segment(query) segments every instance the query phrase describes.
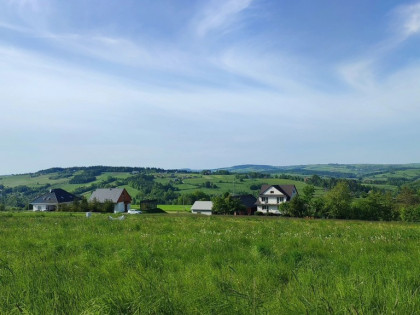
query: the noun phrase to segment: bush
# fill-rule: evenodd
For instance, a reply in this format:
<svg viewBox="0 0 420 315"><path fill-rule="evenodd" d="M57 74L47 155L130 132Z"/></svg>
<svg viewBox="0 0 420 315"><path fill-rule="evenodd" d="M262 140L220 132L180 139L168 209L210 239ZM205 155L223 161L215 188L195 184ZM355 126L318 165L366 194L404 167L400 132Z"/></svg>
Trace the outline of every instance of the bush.
<svg viewBox="0 0 420 315"><path fill-rule="evenodd" d="M405 206L401 208L401 218L403 221L414 222L420 222L420 206Z"/></svg>

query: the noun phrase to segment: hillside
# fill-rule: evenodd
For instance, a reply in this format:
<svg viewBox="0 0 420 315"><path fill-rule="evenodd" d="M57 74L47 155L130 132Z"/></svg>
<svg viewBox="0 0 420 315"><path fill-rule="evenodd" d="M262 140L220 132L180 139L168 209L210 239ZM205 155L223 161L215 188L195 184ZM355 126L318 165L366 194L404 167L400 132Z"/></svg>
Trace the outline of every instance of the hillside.
<svg viewBox="0 0 420 315"><path fill-rule="evenodd" d="M221 168L218 170L226 170L232 172L246 173L247 172L258 172L274 174L284 173L285 174L297 174L309 176L315 174L321 176L344 177L349 178L372 177L379 175L387 175L388 173L401 172L410 172L414 171L420 178L420 163L406 164L338 164L333 163L329 164L317 164L305 165L283 166L259 165L255 165L251 164L234 166L232 167Z"/></svg>
<svg viewBox="0 0 420 315"><path fill-rule="evenodd" d="M416 189L420 188L420 164L390 165L378 165L362 164L358 165L328 164L325 165L277 166L261 165L240 165L227 168L206 171L172 170L166 170L155 168L112 167L100 166L64 168L54 168L26 174L0 176L1 202L13 208L24 208L35 197L53 188L62 188L68 191L88 198L93 189L107 187L125 187L134 199L134 203L138 203L142 199L150 198L158 199L160 204L187 203L189 196L198 190L209 197L221 194L225 192L258 194L259 187L263 184L295 184L299 192L309 183L315 186L317 195L323 194L325 190L334 186L338 179L346 179L351 181L354 193L366 191L373 187L383 190L396 191L403 185L409 185Z"/></svg>
<svg viewBox="0 0 420 315"><path fill-rule="evenodd" d="M138 203L142 199L157 199L161 204L184 203L189 204L187 196L197 191L202 192L210 198L225 192L257 194L260 186L265 183L286 184L294 184L299 191L306 185L302 178L292 179L281 179L261 174L233 174L225 172L204 173L170 170L138 168L117 168L99 166L83 168L55 168L28 174L0 176L0 188L8 206L22 208L26 207L33 198L53 188L61 188L78 195L82 195L88 198L93 190L97 188L125 187L134 199L134 203ZM322 189L318 188L317 193L322 193Z"/></svg>

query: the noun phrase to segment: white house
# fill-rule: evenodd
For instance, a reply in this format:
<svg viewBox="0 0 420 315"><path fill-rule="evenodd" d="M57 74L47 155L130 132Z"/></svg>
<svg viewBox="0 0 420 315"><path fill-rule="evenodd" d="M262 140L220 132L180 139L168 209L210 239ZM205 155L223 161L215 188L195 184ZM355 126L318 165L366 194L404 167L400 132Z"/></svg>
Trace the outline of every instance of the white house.
<svg viewBox="0 0 420 315"><path fill-rule="evenodd" d="M210 215L212 214L213 202L211 201L195 201L191 208L191 213L196 214Z"/></svg>
<svg viewBox="0 0 420 315"><path fill-rule="evenodd" d="M124 188L107 188L105 189L98 189L93 192L89 200L90 201L96 200L101 203L103 203L107 201L111 201L114 205L114 213L126 212L130 209L131 201L132 201L131 197L128 193Z"/></svg>
<svg viewBox="0 0 420 315"><path fill-rule="evenodd" d="M33 211L53 211L57 209L60 205L73 203L74 200L78 197L62 189L56 188L58 189L52 189L47 193L43 195L38 197L30 203L33 207Z"/></svg>
<svg viewBox="0 0 420 315"><path fill-rule="evenodd" d="M297 190L295 185L262 185L258 199L256 203L257 207L257 212L265 213L280 214L279 207L281 204L291 200L294 196L298 194Z"/></svg>

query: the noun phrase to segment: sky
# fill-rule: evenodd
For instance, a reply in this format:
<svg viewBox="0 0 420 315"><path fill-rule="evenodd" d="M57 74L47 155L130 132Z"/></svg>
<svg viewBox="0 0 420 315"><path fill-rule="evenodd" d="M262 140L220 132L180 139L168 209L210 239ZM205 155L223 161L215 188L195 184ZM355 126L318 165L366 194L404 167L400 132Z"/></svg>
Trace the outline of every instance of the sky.
<svg viewBox="0 0 420 315"><path fill-rule="evenodd" d="M205 169L247 164L289 165L327 163L420 163L420 1L372 0L368 1L306 0L106 0L0 0L0 174L32 172L45 168L99 165Z"/></svg>

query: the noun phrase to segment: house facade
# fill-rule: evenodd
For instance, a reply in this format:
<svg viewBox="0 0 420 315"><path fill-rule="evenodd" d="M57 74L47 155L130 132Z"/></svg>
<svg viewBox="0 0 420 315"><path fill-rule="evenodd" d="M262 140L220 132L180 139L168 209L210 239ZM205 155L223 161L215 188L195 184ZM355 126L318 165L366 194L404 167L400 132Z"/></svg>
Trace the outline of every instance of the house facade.
<svg viewBox="0 0 420 315"><path fill-rule="evenodd" d="M195 201L191 208L191 213L195 214L212 215L213 202L211 201Z"/></svg>
<svg viewBox="0 0 420 315"><path fill-rule="evenodd" d="M107 188L103 189L98 189L93 192L89 200L90 202L95 200L101 203L103 203L107 201L111 201L114 205L114 213L126 212L130 209L132 198L128 193L125 188Z"/></svg>
<svg viewBox="0 0 420 315"><path fill-rule="evenodd" d="M263 213L280 214L279 207L281 204L289 201L298 194L297 190L295 185L262 185L256 204L257 208L257 212Z"/></svg>
<svg viewBox="0 0 420 315"><path fill-rule="evenodd" d="M62 189L56 188L57 189L52 189L47 193L43 195L38 197L30 203L33 207L33 211L54 211L58 209L60 205L69 204L73 203L78 197Z"/></svg>

